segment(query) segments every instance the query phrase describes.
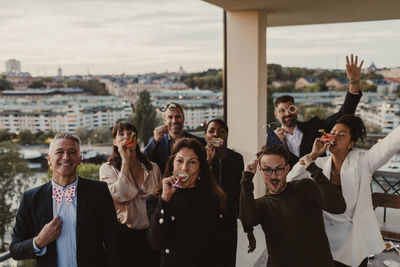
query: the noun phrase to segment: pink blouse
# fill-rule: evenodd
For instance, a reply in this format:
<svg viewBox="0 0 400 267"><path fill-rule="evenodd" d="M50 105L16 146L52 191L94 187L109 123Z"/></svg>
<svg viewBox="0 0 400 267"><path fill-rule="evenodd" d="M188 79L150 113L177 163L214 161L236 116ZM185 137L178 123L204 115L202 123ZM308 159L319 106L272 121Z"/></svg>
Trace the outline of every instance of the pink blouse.
<svg viewBox="0 0 400 267"><path fill-rule="evenodd" d="M130 228L135 229L145 229L149 227L149 222L146 207L146 202L147 198L152 191L154 187L158 184L161 179L161 174L159 168L155 163L151 162L153 167L149 172L142 163L141 166L144 172L144 181L140 188L137 187L130 173L128 177L119 171L114 167L108 163L104 163L100 168L99 172L101 180L106 182L114 202L119 222L126 225Z"/></svg>

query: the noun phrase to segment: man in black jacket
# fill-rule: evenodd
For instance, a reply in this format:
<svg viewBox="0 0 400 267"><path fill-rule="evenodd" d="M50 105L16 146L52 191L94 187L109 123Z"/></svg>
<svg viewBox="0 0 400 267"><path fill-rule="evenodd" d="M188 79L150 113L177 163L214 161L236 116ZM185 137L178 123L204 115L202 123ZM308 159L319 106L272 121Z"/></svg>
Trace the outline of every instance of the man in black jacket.
<svg viewBox="0 0 400 267"><path fill-rule="evenodd" d="M347 56L346 59L346 70L347 76L350 82L349 86L349 90L346 95L344 103L339 111L325 119L321 119L316 116L304 122L297 121L297 111L295 104L294 98L288 95L281 96L275 100L275 109L274 114L277 120L281 123L281 127L276 129L276 134L286 145L290 153L289 163L291 168L296 164L301 157L311 152L312 146L315 138L322 136L318 131L320 129L324 129L327 133L331 131L337 119L346 114L354 114L354 113L362 95L360 89L361 69L363 62L363 60L359 66L357 66L358 57L356 56L354 61L353 55L351 55L351 62Z"/></svg>
<svg viewBox="0 0 400 267"><path fill-rule="evenodd" d="M164 173L166 163L170 154L171 149L174 143L178 140L183 137L194 138L196 139L205 146L206 144L204 139L191 134L184 130L184 114L183 109L181 105L175 102L171 102L159 109L164 113L163 115L164 125L159 126L154 129L154 137L151 138L145 148L144 153L150 160L158 165L160 169L162 176Z"/></svg>
<svg viewBox="0 0 400 267"><path fill-rule="evenodd" d="M65 132L57 134L50 144L48 159L49 166L53 172L52 180L45 184L25 192L18 210L10 247L11 256L16 260L31 259L37 259L37 266L53 267L102 266L120 266L119 262L117 237L118 229L116 214L113 202L106 183L77 176L76 170L81 161L80 146L79 138L71 134Z"/></svg>

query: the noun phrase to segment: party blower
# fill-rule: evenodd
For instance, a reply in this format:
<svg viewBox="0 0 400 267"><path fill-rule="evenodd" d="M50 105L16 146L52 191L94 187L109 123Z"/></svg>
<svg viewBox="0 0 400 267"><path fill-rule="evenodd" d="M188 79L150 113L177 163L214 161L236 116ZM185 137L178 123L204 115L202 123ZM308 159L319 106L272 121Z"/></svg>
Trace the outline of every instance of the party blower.
<svg viewBox="0 0 400 267"><path fill-rule="evenodd" d="M127 148L128 147L134 147L136 145L137 141L136 133L134 131L131 135L131 137L127 140L125 144Z"/></svg>
<svg viewBox="0 0 400 267"><path fill-rule="evenodd" d="M188 180L189 176L185 171L181 170L178 170L173 172L173 177L178 180L174 183L173 187L177 188L179 187L181 182L183 181L184 182Z"/></svg>

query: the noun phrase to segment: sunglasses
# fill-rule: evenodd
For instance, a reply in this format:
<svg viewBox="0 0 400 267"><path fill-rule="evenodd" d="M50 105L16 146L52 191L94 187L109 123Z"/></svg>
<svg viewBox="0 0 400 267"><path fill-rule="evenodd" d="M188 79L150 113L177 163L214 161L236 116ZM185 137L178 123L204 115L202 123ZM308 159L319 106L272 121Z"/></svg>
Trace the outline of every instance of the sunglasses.
<svg viewBox="0 0 400 267"><path fill-rule="evenodd" d="M278 110L278 113L281 115L285 114L287 111L292 114L295 113L296 113L297 109L295 105L292 105L287 108L283 108L283 107Z"/></svg>
<svg viewBox="0 0 400 267"><path fill-rule="evenodd" d="M173 111L177 108L175 104L167 104L169 105L165 105L159 108L160 111L163 112L164 112L168 109L171 111Z"/></svg>

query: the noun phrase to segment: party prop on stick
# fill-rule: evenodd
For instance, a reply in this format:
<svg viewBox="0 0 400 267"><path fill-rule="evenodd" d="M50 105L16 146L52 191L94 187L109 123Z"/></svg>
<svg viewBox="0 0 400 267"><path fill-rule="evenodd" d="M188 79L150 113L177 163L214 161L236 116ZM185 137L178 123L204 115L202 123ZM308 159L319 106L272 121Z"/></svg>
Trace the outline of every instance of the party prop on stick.
<svg viewBox="0 0 400 267"><path fill-rule="evenodd" d="M216 147L222 147L224 142L225 141L221 138L217 138L213 137L211 141L212 145Z"/></svg>
<svg viewBox="0 0 400 267"><path fill-rule="evenodd" d="M334 139L334 135L330 134L327 134L324 129L319 129L318 132L320 132L322 135L323 136L319 139L324 142L329 142L333 140Z"/></svg>
<svg viewBox="0 0 400 267"><path fill-rule="evenodd" d="M137 141L136 133L134 131L131 135L131 137L127 140L125 144L127 148L128 147L134 147L136 145Z"/></svg>
<svg viewBox="0 0 400 267"><path fill-rule="evenodd" d="M188 180L189 176L185 171L181 170L178 170L173 172L173 177L178 180L174 183L173 187L177 188L179 187L181 182L183 181L184 182Z"/></svg>

